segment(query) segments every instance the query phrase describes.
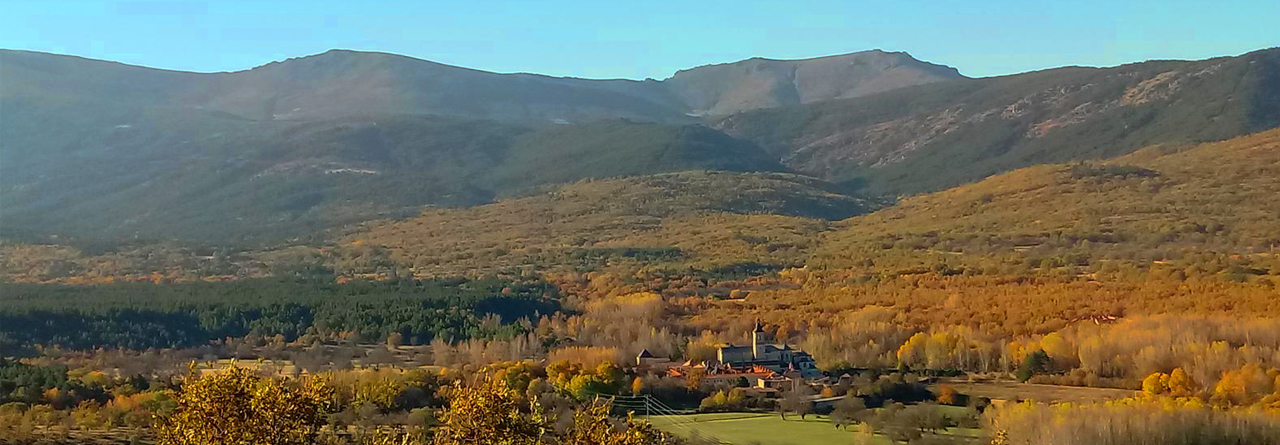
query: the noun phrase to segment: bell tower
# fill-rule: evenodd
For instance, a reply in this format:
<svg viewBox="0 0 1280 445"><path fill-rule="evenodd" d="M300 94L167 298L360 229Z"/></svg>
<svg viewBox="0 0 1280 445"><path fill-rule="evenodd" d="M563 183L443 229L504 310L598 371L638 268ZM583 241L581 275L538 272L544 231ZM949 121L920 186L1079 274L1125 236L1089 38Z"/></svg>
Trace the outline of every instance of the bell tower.
<svg viewBox="0 0 1280 445"><path fill-rule="evenodd" d="M769 334L765 332L763 325L757 317L752 335L752 354L754 360L761 360L765 352L765 347L771 340Z"/></svg>

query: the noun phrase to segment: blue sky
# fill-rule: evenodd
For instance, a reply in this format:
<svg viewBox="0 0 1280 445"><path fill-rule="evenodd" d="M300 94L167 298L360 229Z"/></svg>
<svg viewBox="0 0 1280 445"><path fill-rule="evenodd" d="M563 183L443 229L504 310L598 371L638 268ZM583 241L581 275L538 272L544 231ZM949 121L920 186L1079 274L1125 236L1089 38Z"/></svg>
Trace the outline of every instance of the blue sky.
<svg viewBox="0 0 1280 445"><path fill-rule="evenodd" d="M1151 59L1195 59L1242 53L1280 44L1280 0L1159 1L1083 0L876 1L682 1L652 0L621 2L601 0L569 1L280 1L103 1L7 0L0 2L0 47L62 53L162 68L196 71L230 71L337 48L391 52L456 65L501 72L526 72L597 78L666 78L678 69L757 56L773 58L802 58L877 48L906 51L923 60L950 65L971 76L999 75L1066 65L1106 66Z"/></svg>

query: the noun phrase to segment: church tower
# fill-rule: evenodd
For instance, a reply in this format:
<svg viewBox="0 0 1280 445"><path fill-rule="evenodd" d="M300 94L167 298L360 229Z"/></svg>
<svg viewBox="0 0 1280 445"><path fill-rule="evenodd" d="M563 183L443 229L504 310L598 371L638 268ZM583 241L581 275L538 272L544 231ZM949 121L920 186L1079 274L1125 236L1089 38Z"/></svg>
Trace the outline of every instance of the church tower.
<svg viewBox="0 0 1280 445"><path fill-rule="evenodd" d="M766 352L765 346L771 342L771 336L765 332L763 325L757 317L752 335L752 355L754 360L761 360Z"/></svg>

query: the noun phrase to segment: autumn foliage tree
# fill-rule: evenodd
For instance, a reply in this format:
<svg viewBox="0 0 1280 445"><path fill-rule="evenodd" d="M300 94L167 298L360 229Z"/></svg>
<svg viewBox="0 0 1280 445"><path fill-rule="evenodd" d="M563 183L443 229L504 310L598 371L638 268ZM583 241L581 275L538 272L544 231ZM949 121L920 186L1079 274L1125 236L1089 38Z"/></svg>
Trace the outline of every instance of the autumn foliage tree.
<svg viewBox="0 0 1280 445"><path fill-rule="evenodd" d="M548 432L542 412L525 413L522 409L519 395L501 380L486 377L481 383L470 387L458 385L450 390L448 408L441 413L440 418L443 424L434 435L436 445L455 445L487 443L509 445L537 444Z"/></svg>
<svg viewBox="0 0 1280 445"><path fill-rule="evenodd" d="M192 373L187 376L178 394L176 410L173 414L158 420L156 427L157 445L234 445L249 444L272 445L295 445L312 444L327 415L333 408L334 391L326 382L317 378L293 380L257 376L251 369L233 366L220 373L202 376Z"/></svg>
<svg viewBox="0 0 1280 445"><path fill-rule="evenodd" d="M571 425L565 430L556 429L557 421L535 400L522 404L519 394L502 380L486 376L472 386L457 385L450 390L448 407L441 414L442 425L434 434L434 445L492 444L499 445L522 445L545 444L577 445L654 445L667 443L667 437L647 424L635 423L628 419L619 422L610 417L610 405L596 401L574 411Z"/></svg>
<svg viewBox="0 0 1280 445"><path fill-rule="evenodd" d="M961 404L962 395L958 393L954 386L945 384L940 386L936 398L937 403L944 405L957 405Z"/></svg>
<svg viewBox="0 0 1280 445"><path fill-rule="evenodd" d="M1095 404L1061 404L1050 406L1028 402L1004 405L987 411L984 416L990 430L995 432L992 444L1087 445L1212 445L1245 444L1273 445L1280 444L1280 418L1266 413L1247 410L1218 410L1210 407L1168 398L1134 398Z"/></svg>

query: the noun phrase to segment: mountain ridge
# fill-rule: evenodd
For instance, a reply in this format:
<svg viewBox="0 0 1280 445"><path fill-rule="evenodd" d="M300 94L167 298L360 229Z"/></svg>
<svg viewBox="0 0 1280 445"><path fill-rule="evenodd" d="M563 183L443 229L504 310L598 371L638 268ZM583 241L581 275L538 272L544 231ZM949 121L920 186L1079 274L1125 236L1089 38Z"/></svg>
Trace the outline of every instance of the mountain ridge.
<svg viewBox="0 0 1280 445"><path fill-rule="evenodd" d="M637 82L654 81L658 82L669 79L677 73L708 67L720 66L753 60L775 62L794 62L813 61L847 56L864 53L879 53L889 55L911 55L906 51L889 51L878 48L808 57L782 58L755 56L729 62L714 62L676 70L673 74L662 79L647 78L641 79L622 77L588 77L564 76L526 71L494 71L447 63L410 55L378 50L364 50L345 48L332 48L321 52L289 57L279 60L274 60L243 69L214 71L205 71L165 68L106 59L102 59L85 56L44 51L10 48L0 48L0 53L8 52L61 57L106 63L151 70L190 74L234 74L283 63L335 53L382 55L398 57L471 71L502 75L527 75L559 79L570 79L592 81L604 81L621 80ZM922 63L959 70L950 66L921 60ZM1172 61L1185 61L1181 59L1166 59Z"/></svg>
<svg viewBox="0 0 1280 445"><path fill-rule="evenodd" d="M706 65L679 71L664 81L693 108L696 115L722 116L750 110L774 108L843 98L860 97L898 88L964 78L955 68L920 61L904 52L885 52L879 49L805 59L788 60L756 58L722 64Z"/></svg>
<svg viewBox="0 0 1280 445"><path fill-rule="evenodd" d="M73 64L89 64L101 69L115 69L167 77L159 85L178 83L183 91L171 92L182 105L220 107L225 111L255 119L268 119L275 115L246 111L251 105L229 105L224 102L203 102L201 98L223 95L243 96L247 95L270 96L287 81L306 77L310 80L333 80L334 73L360 74L360 80L400 94L380 98L395 107L380 107L364 103L361 109L376 112L404 112L531 122L564 120L579 121L618 117L664 122L692 122L698 105L690 105L690 94L703 94L680 85L680 77L705 70L743 63L801 64L822 63L841 58L891 57L911 61L929 69L950 70L952 78L959 76L955 69L917 61L905 53L887 53L876 50L804 59L783 60L756 58L725 64L706 65L680 71L665 80L593 79L522 72L500 73L442 63L394 53L335 49L316 54L290 58L236 71L204 72L170 70L81 57L22 50L0 50L0 58L9 59L7 64L58 64L61 71L74 70ZM526 103L544 102L541 109L518 111L492 109L487 111L463 104L478 102L490 108L509 106L503 95L516 97ZM529 96L528 88L514 89L502 81L540 83L532 87L560 89L552 96ZM905 85L944 80L949 77L919 74L904 68L899 74L912 76ZM357 106L360 96L352 94L342 101ZM746 108L722 107L719 113L732 113ZM413 101L405 103L390 102L405 96ZM338 117L332 109L321 117ZM300 100L314 107L318 101ZM45 73L55 79L63 73ZM827 95L838 98L840 90ZM365 89L365 95L380 93ZM891 87L896 83L879 81ZM860 75L877 75L873 71Z"/></svg>
<svg viewBox="0 0 1280 445"><path fill-rule="evenodd" d="M940 190L1020 167L1037 164L1119 156L1151 144L1210 142L1280 126L1280 49L1272 48L1237 56L1195 61L1153 61L1107 68L1067 67L999 77L967 79L907 87L864 97L832 100L792 107L755 110L718 118L711 125L734 136L756 142L797 172L857 186L872 194L904 195Z"/></svg>

